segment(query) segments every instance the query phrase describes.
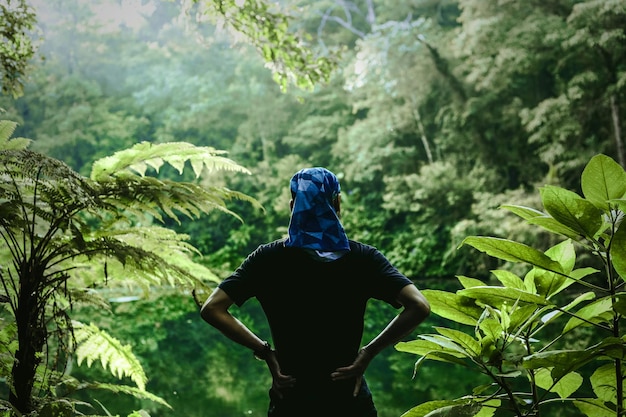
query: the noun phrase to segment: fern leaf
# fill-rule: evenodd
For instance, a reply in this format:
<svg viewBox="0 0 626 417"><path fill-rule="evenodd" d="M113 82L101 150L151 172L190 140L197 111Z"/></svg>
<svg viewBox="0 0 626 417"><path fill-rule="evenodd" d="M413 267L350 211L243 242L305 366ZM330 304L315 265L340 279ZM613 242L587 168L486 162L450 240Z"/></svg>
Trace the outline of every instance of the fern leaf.
<svg viewBox="0 0 626 417"><path fill-rule="evenodd" d="M17 126L17 123L12 121L6 120L0 120L0 144L4 144L9 141L10 138L14 132Z"/></svg>
<svg viewBox="0 0 626 417"><path fill-rule="evenodd" d="M16 122L5 120L0 120L0 149L5 150L21 150L25 149L30 145L31 141L30 139L22 138L11 138L18 124Z"/></svg>
<svg viewBox="0 0 626 417"><path fill-rule="evenodd" d="M125 385L121 385L102 383L96 383L98 382L88 384L87 388L94 389L101 389L109 391L115 393L120 393L130 395L136 398L141 399L146 399L165 406L171 409L173 408L162 398L147 391L139 389L135 387Z"/></svg>
<svg viewBox="0 0 626 417"><path fill-rule="evenodd" d="M99 360L103 368L108 370L114 375L120 379L124 377L128 377L136 384L138 389L144 391L147 380L145 373L139 361L134 355L129 345L122 345L121 342L96 326L92 324L88 325L77 321L73 321L74 333L77 345L75 351L79 366L84 360L90 368L94 361Z"/></svg>
<svg viewBox="0 0 626 417"><path fill-rule="evenodd" d="M149 165L157 171L166 162L176 169L181 175L184 171L185 165L188 160L198 178L205 167L209 172L221 170L240 172L250 174L248 170L229 159L221 156L226 152L217 150L211 147L198 147L186 142L170 142L158 144L154 144L147 142L140 142L132 147L115 153L111 156L100 159L93 164L91 178L96 181L102 181L118 175L122 172L134 172L140 176L145 176L146 169Z"/></svg>

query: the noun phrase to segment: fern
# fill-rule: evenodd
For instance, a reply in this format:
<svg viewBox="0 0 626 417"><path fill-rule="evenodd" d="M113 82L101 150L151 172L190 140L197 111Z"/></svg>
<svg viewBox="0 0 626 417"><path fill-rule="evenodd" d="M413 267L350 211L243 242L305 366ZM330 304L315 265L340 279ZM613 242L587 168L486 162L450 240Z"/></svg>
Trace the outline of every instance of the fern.
<svg viewBox="0 0 626 417"><path fill-rule="evenodd" d="M5 120L0 120L0 150L22 150L27 148L31 142L31 139L21 138L11 138L12 135L17 127L17 123L11 121Z"/></svg>
<svg viewBox="0 0 626 417"><path fill-rule="evenodd" d="M117 393L127 394L139 399L146 399L165 406L171 409L172 407L162 398L147 391L139 389L135 387L124 385L111 384L101 383L92 383L88 385L87 384L86 388L95 389L101 389Z"/></svg>
<svg viewBox="0 0 626 417"><path fill-rule="evenodd" d="M154 145L144 142L94 163L90 179L80 175L63 162L26 149L29 140L11 139L16 127L14 122L0 121L0 235L2 264L0 268L1 300L5 302L16 321L17 339L29 346L15 346L13 340L2 340L7 366L0 371L12 374L7 379L12 385L10 403L22 413L33 411L32 401L34 387L46 393L58 378L47 377L38 369L53 370L58 365L47 356L52 346L59 346L55 360L63 356L58 352L74 349L79 363L86 362L89 367L95 360L119 378L128 377L138 386L116 389L152 399L145 391L146 375L129 348L95 326L72 322L69 314L74 303L88 303L109 309L108 304L98 291L83 290L97 284L104 274L106 284L111 277L125 283L131 279L148 292L152 286L167 286L180 289L207 290L207 281L217 281L217 277L193 259L200 254L188 241L188 237L162 227L152 226L153 219L163 222L168 218L180 222L179 215L196 218L215 209L239 218L226 204L233 199L246 201L261 209L258 201L246 195L226 188L190 182L161 179L145 174L150 167L157 173L164 164L169 164L182 174L188 162L197 178L204 172L228 171L249 174L247 170L224 156L224 152L180 142ZM76 346L64 344L73 326ZM48 339L54 335L59 343L50 343Z"/></svg>
<svg viewBox="0 0 626 417"><path fill-rule="evenodd" d="M79 366L84 360L90 368L94 361L99 360L104 369L109 369L111 373L119 378L128 377L136 384L139 390L144 391L147 380L145 373L139 361L134 355L129 345L123 345L116 339L104 331L93 325L88 325L77 321L73 321L74 334L76 343L75 352Z"/></svg>
<svg viewBox="0 0 626 417"><path fill-rule="evenodd" d="M95 162L92 168L91 178L96 181L102 181L109 177L117 176L124 172L133 172L143 177L149 165L158 172L161 166L167 163L174 167L182 175L186 162L189 161L197 179L205 168L210 172L222 170L238 172L249 174L249 171L231 160L221 156L226 152L216 150L210 147L198 147L186 142L171 142L159 144L154 144L147 142L141 142L128 149L120 151L111 156L103 158Z"/></svg>

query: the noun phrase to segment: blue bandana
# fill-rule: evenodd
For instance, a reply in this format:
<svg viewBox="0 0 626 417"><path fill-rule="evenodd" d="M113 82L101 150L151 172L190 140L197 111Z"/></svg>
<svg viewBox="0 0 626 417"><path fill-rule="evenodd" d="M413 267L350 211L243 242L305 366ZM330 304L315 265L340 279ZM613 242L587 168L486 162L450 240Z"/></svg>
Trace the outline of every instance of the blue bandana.
<svg viewBox="0 0 626 417"><path fill-rule="evenodd" d="M298 247L327 252L349 250L348 239L334 207L334 202L338 197L340 190L339 181L333 173L324 168L317 167L302 169L293 176L290 183L290 187L294 201L288 232L289 236L284 246Z"/></svg>

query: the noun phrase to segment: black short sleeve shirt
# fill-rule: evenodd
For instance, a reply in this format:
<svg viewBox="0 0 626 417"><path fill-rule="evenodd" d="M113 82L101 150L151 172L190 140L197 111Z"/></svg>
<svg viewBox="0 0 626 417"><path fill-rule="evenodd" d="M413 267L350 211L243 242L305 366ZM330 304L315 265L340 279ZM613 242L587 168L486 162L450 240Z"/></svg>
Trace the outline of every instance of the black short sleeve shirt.
<svg viewBox="0 0 626 417"><path fill-rule="evenodd" d="M300 248L285 247L283 239L260 246L248 256L238 269L219 285L239 307L251 297L257 298L266 314L282 370L301 379L326 379L336 367L352 364L361 343L364 315L367 301L372 298L384 301L395 307L401 307L395 299L401 289L412 282L395 268L376 248L350 240L350 252L333 262L320 262Z"/></svg>

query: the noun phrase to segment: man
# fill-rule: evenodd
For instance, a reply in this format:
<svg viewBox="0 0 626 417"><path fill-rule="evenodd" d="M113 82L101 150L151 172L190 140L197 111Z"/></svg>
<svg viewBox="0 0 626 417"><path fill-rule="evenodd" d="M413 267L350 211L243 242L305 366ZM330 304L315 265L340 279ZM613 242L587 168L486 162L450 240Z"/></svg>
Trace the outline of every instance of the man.
<svg viewBox="0 0 626 417"><path fill-rule="evenodd" d="M292 211L287 238L259 246L232 275L225 279L206 301L201 310L202 318L232 340L252 350L257 358L266 361L273 379L270 395L269 417L317 416L322 417L377 417L377 412L363 375L371 360L386 347L396 343L413 331L430 313L429 304L413 283L403 275L375 248L347 238L340 220L340 185L335 175L324 168L308 168L295 173L290 183L292 198L290 205ZM375 338L360 349L366 305L369 298L382 300L402 310ZM256 297L266 314L275 348L252 332L228 311L233 303L240 306L250 297Z"/></svg>

